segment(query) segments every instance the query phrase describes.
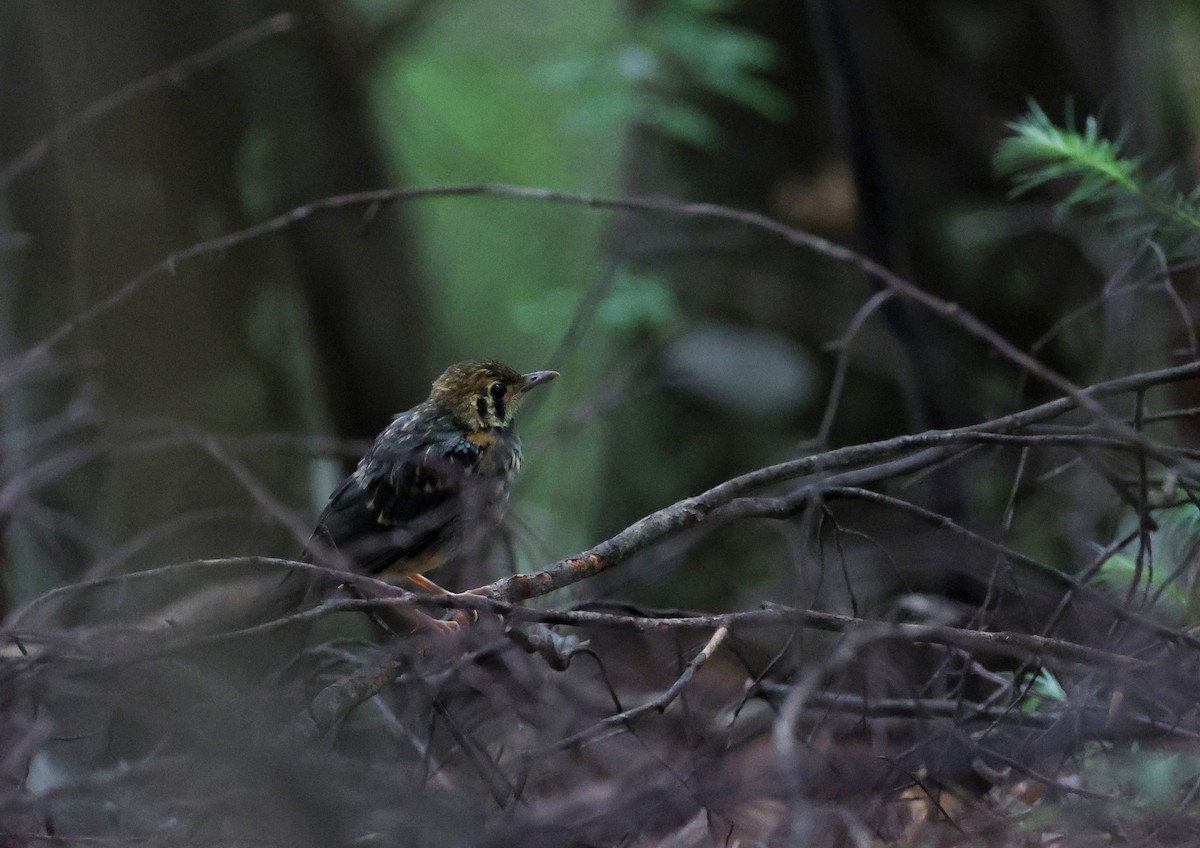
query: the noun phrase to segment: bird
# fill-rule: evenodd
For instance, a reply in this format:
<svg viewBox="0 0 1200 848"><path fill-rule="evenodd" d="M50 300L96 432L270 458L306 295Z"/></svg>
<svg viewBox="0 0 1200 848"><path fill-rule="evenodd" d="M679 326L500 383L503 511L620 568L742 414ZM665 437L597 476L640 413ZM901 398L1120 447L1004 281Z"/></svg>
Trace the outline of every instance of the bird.
<svg viewBox="0 0 1200 848"><path fill-rule="evenodd" d="M560 376L550 369L522 374L497 360L470 360L450 365L433 383L428 399L397 415L377 437L352 474L332 492L300 560L347 569L394 583L409 580L427 590L447 593L423 574L448 564L483 556L500 525L513 481L521 469L521 442L514 428L514 416L530 392Z"/></svg>

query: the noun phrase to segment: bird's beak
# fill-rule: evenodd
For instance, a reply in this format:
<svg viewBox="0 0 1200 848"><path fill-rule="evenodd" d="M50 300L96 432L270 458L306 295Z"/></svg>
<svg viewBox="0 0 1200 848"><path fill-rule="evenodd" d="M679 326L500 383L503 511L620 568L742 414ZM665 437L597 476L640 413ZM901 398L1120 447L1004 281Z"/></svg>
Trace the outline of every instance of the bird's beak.
<svg viewBox="0 0 1200 848"><path fill-rule="evenodd" d="M533 388L551 381L560 375L558 372L550 370L532 372L522 375L523 384L521 390L522 393L526 392Z"/></svg>

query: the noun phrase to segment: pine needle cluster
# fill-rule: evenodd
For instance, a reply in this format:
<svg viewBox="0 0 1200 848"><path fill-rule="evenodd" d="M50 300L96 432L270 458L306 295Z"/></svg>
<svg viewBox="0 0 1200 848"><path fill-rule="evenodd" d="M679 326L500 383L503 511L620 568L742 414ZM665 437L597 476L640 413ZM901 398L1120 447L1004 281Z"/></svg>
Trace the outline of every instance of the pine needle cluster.
<svg viewBox="0 0 1200 848"><path fill-rule="evenodd" d="M1120 236L1136 244L1152 239L1172 258L1200 250L1200 187L1185 193L1178 190L1175 170L1167 169L1147 178L1144 158L1123 155L1125 133L1112 140L1102 134L1099 118L1087 115L1080 130L1076 128L1072 109L1068 108L1064 127L1057 126L1036 103L1030 103L1028 114L1008 124L1012 134L1001 142L992 162L998 174L1013 179L1012 197L1055 183L1068 183L1072 188L1058 204L1060 215L1084 205L1100 212L1104 222Z"/></svg>

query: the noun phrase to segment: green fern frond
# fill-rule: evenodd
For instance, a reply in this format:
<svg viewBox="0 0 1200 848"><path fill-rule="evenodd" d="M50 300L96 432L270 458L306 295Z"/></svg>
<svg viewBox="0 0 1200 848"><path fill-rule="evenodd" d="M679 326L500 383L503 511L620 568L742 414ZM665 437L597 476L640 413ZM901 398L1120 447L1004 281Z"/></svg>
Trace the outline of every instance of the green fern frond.
<svg viewBox="0 0 1200 848"><path fill-rule="evenodd" d="M1174 199L1171 210L1172 215L1181 223L1195 231L1200 233L1200 193L1194 191L1186 195L1179 195Z"/></svg>
<svg viewBox="0 0 1200 848"><path fill-rule="evenodd" d="M1143 159L1122 155L1122 138L1114 140L1102 136L1098 119L1091 115L1084 120L1082 130L1073 129L1074 121L1068 113L1067 128L1057 126L1036 103L1030 103L1029 114L1007 125L1013 134L1001 142L992 161L998 174L1013 178L1013 197L1054 182L1075 183L1059 206L1060 212L1084 204L1103 207L1106 218L1129 237L1152 236L1170 252L1193 250L1200 244L1200 190L1182 194L1175 186L1174 174L1170 170L1147 180L1142 174Z"/></svg>
<svg viewBox="0 0 1200 848"><path fill-rule="evenodd" d="M1098 120L1091 115L1085 120L1083 132L1059 128L1037 104L1031 103L1029 114L1007 125L1014 135L1002 141L994 157L994 166L1000 174L1014 177L1015 185L1012 195L1016 196L1060 179L1074 179L1079 184L1063 203L1067 206L1109 199L1114 191L1132 194L1140 193L1141 187L1138 173L1141 161L1120 156L1120 142L1101 137Z"/></svg>

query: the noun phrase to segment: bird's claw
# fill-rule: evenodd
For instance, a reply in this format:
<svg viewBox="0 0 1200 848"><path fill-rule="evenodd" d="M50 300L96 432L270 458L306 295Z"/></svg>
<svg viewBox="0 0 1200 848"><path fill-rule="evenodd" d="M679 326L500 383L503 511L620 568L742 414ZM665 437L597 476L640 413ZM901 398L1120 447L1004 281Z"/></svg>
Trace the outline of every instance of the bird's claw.
<svg viewBox="0 0 1200 848"><path fill-rule="evenodd" d="M473 609L461 609L455 611L451 619L455 624L464 628L478 622L478 613Z"/></svg>

